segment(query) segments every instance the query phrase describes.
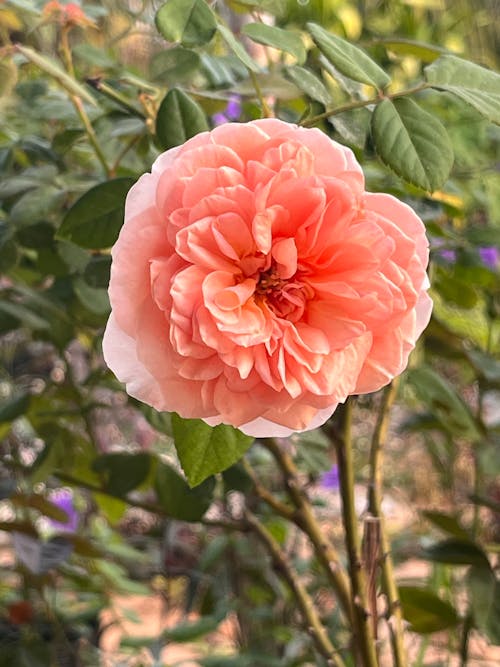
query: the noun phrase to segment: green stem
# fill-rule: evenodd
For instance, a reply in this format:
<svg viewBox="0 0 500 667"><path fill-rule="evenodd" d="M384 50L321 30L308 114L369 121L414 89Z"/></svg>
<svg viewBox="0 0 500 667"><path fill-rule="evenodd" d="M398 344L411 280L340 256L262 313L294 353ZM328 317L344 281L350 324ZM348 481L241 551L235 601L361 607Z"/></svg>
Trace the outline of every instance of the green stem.
<svg viewBox="0 0 500 667"><path fill-rule="evenodd" d="M359 100L341 105L325 111L310 118L305 119L301 122L299 124L304 127L311 127L321 120L329 118L343 113L349 111L368 106L377 104L383 99L393 99L414 94L431 87L428 83L422 83L414 87L394 93L385 93L369 99L363 100Z"/></svg>
<svg viewBox="0 0 500 667"><path fill-rule="evenodd" d="M142 120L146 120L145 114L131 103L127 98L112 87L103 82L100 78L89 78L85 80L90 86L110 99L119 105L133 115Z"/></svg>
<svg viewBox="0 0 500 667"><path fill-rule="evenodd" d="M111 176L111 170L107 163L105 156L99 144L99 141L83 105L81 98L73 93L68 92L70 99L85 129L88 139L94 150L96 156L102 166L105 173L108 178ZM63 62L69 75L75 78L75 72L68 37L69 26L62 26L60 36L60 48Z"/></svg>
<svg viewBox="0 0 500 667"><path fill-rule="evenodd" d="M315 516L308 498L304 491L300 482L298 471L290 455L282 449L274 439L265 439L263 444L273 455L284 476L286 488L290 498L294 504L296 509L291 519L310 539L318 561L323 568L332 587L336 593L341 607L348 619L352 621L353 617L353 611L349 581L335 549L325 534L324 528L320 526Z"/></svg>
<svg viewBox="0 0 500 667"><path fill-rule="evenodd" d="M248 69L251 80L262 108L262 113L264 118L270 118L274 117L274 113L268 106L263 94L259 83L255 73L252 70Z"/></svg>
<svg viewBox="0 0 500 667"><path fill-rule="evenodd" d="M369 510L372 516L378 520L379 524L380 549L382 556L381 564L383 589L387 598L388 606L388 617L393 620L389 624L393 656L396 667L403 667L407 664L405 655L403 619L398 590L396 583L391 548L386 526L385 518L382 512L383 480L383 462L384 446L386 441L390 417L390 411L397 393L397 381L393 381L383 392L382 401L371 442L370 459Z"/></svg>
<svg viewBox="0 0 500 667"><path fill-rule="evenodd" d="M272 535L250 510L246 510L245 517L248 523L267 550L271 556L277 568L292 590L305 621L307 629L314 641L318 651L326 660L329 667L345 667L345 664L338 652L334 647L330 640L312 600L309 594L286 557L279 544Z"/></svg>
<svg viewBox="0 0 500 667"><path fill-rule="evenodd" d="M367 600L367 584L365 572L362 566L358 520L355 507L354 473L353 450L351 437L352 415L352 398L347 400L344 411L344 426L342 442L336 443L340 482L340 489L342 501L342 509L346 546L349 564L349 574L351 582L352 598L354 609L353 619L354 623L354 646L358 663L361 667L378 667L378 663L374 638L371 626Z"/></svg>

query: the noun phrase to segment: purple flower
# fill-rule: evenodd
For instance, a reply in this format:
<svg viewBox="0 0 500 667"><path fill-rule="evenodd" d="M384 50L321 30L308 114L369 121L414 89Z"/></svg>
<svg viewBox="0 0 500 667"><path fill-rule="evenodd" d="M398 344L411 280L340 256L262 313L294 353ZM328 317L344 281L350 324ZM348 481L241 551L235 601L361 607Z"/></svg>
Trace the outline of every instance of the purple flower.
<svg viewBox="0 0 500 667"><path fill-rule="evenodd" d="M500 262L500 253L497 247L491 246L493 247L483 247L479 248L479 255L481 260L484 265L493 270L497 268Z"/></svg>
<svg viewBox="0 0 500 667"><path fill-rule="evenodd" d="M237 95L230 95L227 105L224 111L217 113L212 116L212 122L214 126L218 126L223 124L227 122L234 121L239 119L241 114L241 98Z"/></svg>
<svg viewBox="0 0 500 667"><path fill-rule="evenodd" d="M75 508L73 502L73 495L71 491L67 489L57 489L50 496L50 502L64 512L67 516L67 521L61 522L49 518L48 523L52 529L60 533L62 532L73 533L78 529L79 515Z"/></svg>
<svg viewBox="0 0 500 667"><path fill-rule="evenodd" d="M339 473L337 464L334 464L331 469L325 472L321 476L320 481L320 485L325 489L333 491L339 489Z"/></svg>
<svg viewBox="0 0 500 667"><path fill-rule="evenodd" d="M443 250L439 250L438 255L446 262L450 263L454 263L456 260L456 252L455 250L447 249L441 249Z"/></svg>

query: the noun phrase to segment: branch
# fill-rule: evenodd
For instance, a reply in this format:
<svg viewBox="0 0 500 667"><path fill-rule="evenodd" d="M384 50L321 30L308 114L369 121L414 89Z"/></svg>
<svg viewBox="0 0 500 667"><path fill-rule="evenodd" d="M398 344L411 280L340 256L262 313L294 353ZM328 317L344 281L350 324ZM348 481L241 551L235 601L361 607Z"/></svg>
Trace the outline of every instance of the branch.
<svg viewBox="0 0 500 667"><path fill-rule="evenodd" d="M299 473L290 455L282 449L274 439L267 439L261 442L273 455L284 475L286 488L289 495L297 510L291 519L303 532L307 534L314 548L317 559L325 571L330 584L336 593L342 608L347 618L352 620L352 606L349 582L336 551L325 535L324 529L320 526L314 514L310 501L300 485Z"/></svg>
<svg viewBox="0 0 500 667"><path fill-rule="evenodd" d="M271 556L275 564L288 584L294 595L306 623L307 628L315 643L318 651L326 660L329 667L345 667L345 663L331 642L310 596L290 564L286 556L275 539L271 534L250 511L246 509L245 516L248 523L267 550Z"/></svg>

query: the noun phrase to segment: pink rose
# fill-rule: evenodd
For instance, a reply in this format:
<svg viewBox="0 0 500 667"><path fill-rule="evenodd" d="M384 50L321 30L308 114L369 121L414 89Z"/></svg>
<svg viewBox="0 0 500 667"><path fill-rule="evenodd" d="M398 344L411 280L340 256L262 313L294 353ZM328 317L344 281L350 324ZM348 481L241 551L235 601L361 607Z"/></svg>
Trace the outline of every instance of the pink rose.
<svg viewBox="0 0 500 667"><path fill-rule="evenodd" d="M124 227L113 250L110 295L112 310L103 341L105 361L126 386L129 394L161 410L177 412L185 418L201 418L210 424L228 423L253 436L283 436L320 426L349 395L376 391L405 369L408 357L430 316L432 303L427 293L428 246L422 222L410 207L389 195L365 193L363 173L352 152L316 129L304 129L272 118L243 124L225 124L159 156L150 172L140 178L127 197Z"/></svg>

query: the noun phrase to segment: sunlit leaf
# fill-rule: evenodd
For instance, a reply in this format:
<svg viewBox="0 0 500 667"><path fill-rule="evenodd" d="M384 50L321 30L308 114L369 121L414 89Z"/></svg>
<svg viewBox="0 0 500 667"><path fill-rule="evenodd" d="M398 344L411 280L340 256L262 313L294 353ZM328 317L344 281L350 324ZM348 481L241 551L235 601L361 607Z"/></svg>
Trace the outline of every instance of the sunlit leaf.
<svg viewBox="0 0 500 667"><path fill-rule="evenodd" d="M212 11L204 0L168 0L156 13L155 22L158 30L167 41L174 42L180 42L186 46L196 46L204 44L211 40L216 30L216 21Z"/></svg>
<svg viewBox="0 0 500 667"><path fill-rule="evenodd" d="M242 32L256 42L260 44L272 47L284 51L293 55L300 64L304 62L306 58L306 51L303 43L299 35L280 28L262 23L248 23L243 28Z"/></svg>
<svg viewBox="0 0 500 667"><path fill-rule="evenodd" d="M315 43L326 58L343 74L351 79L383 89L389 84L391 80L387 73L362 50L344 39L330 33L320 26L313 23L308 23L307 27Z"/></svg>
<svg viewBox="0 0 500 667"><path fill-rule="evenodd" d="M241 458L253 441L252 437L247 436L233 427L226 425L211 427L201 420L189 419L184 419L173 413L172 418L172 428L176 449L183 469L191 486L196 486L208 477L224 470Z"/></svg>
<svg viewBox="0 0 500 667"><path fill-rule="evenodd" d="M423 70L429 84L438 89L452 93L473 107L489 120L500 125L500 74L452 55L444 55Z"/></svg>

